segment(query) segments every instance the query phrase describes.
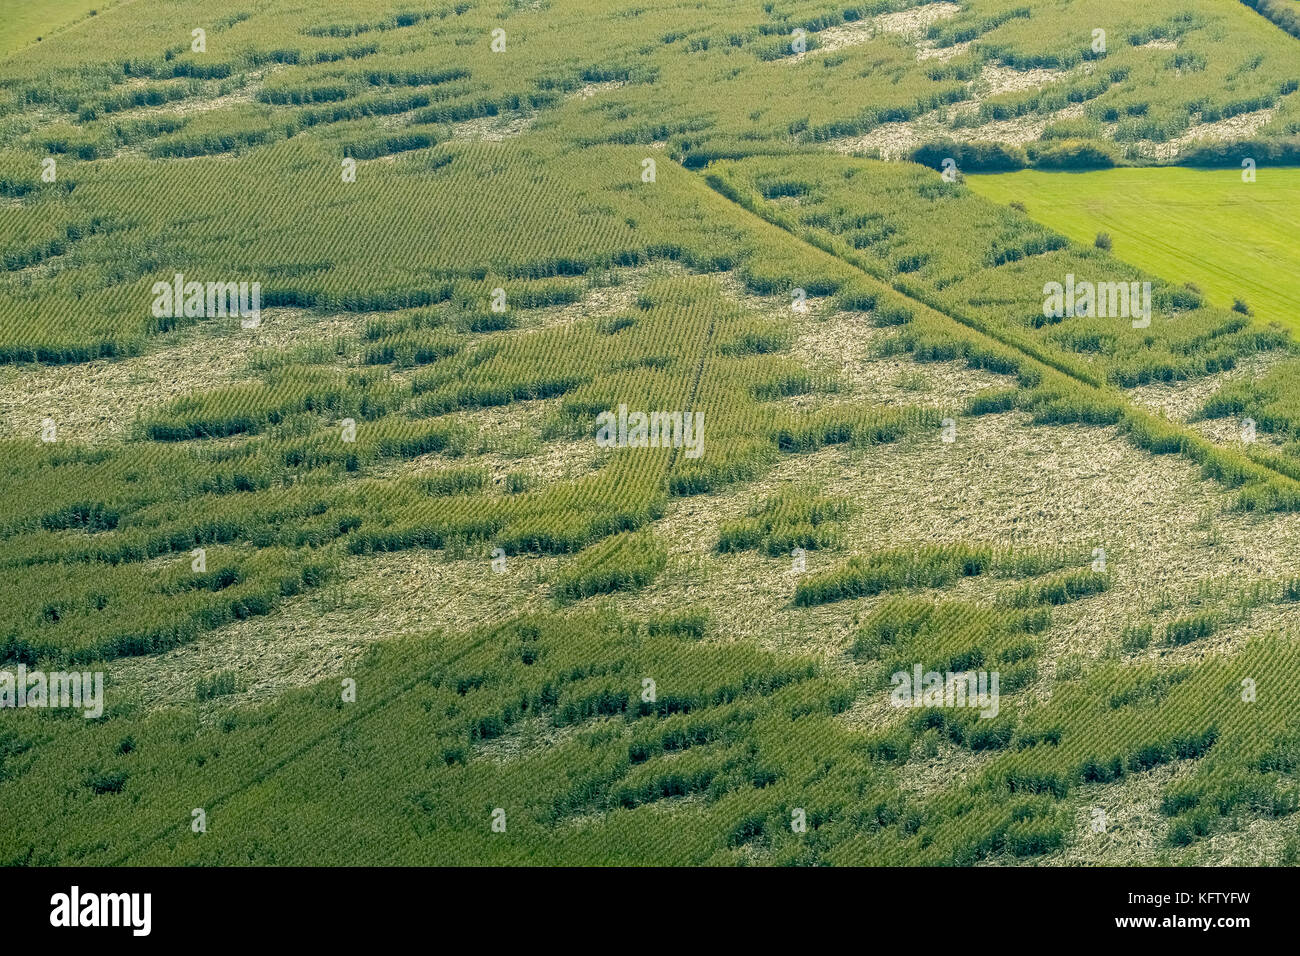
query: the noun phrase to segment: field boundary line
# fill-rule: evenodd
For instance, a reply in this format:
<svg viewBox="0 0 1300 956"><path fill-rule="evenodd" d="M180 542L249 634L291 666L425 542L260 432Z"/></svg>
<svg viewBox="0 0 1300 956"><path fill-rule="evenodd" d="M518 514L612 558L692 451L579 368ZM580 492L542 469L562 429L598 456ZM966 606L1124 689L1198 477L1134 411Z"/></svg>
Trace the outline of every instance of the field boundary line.
<svg viewBox="0 0 1300 956"><path fill-rule="evenodd" d="M1017 337L986 328L984 324L945 305L941 306L900 279L888 280L808 237L776 218L771 218L751 208L738 197L728 194L736 189L732 183L723 183L720 177L706 175L701 178L705 188L718 195L745 215L769 228L778 230L802 245L826 255L849 269L975 334L1016 352L1026 361L1047 367L1094 391L1102 398L1116 403L1121 411L1121 421L1139 421L1175 430L1181 440L1178 454L1204 465L1199 456L1188 454L1187 448L1198 448L1204 453L1229 451L1181 422L1159 417L1135 405L1120 388L1081 371L1062 358L1038 354L1039 348L1022 343ZM1287 473L1246 454L1242 459L1269 477L1284 482L1300 494L1300 482Z"/></svg>
<svg viewBox="0 0 1300 956"><path fill-rule="evenodd" d="M5 62L20 54L39 46L44 46L44 40L50 37L56 37L84 23L97 18L99 14L113 11L136 2L136 0L109 0L108 4L101 10L97 8L94 17L88 11L76 19L54 27L48 35L43 35L41 40L34 40L29 42L24 46L16 48L0 57L0 62Z"/></svg>
<svg viewBox="0 0 1300 956"><path fill-rule="evenodd" d="M266 781L326 741L335 734L373 715L431 678L433 673L421 673L400 686L384 697L365 707L361 711L334 725L273 761L242 784L228 789L203 805L205 812L224 804ZM179 827L184 825L183 821L165 827L105 865L119 867L128 865L128 861L153 848ZM487 643L490 633L437 665L439 669L444 670Z"/></svg>

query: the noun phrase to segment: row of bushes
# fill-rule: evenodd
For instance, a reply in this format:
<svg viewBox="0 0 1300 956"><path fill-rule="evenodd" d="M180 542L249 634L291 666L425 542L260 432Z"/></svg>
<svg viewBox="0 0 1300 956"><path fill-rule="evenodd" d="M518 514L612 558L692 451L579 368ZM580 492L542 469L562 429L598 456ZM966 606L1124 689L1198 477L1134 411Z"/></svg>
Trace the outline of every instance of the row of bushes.
<svg viewBox="0 0 1300 956"><path fill-rule="evenodd" d="M945 159L952 159L959 171L978 173L1002 172L1028 168L1055 169L1103 169L1116 165L1117 154L1091 140L1053 139L1046 142L1032 143L1025 147L985 141L965 142L942 140L925 144L914 149L909 157L912 161L931 168L940 169Z"/></svg>

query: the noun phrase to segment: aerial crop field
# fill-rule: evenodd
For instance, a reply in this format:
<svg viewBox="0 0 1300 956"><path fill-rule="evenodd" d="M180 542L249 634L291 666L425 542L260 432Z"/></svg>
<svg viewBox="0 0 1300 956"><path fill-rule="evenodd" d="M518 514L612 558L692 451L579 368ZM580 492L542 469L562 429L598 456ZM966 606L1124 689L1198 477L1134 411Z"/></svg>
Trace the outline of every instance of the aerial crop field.
<svg viewBox="0 0 1300 956"><path fill-rule="evenodd" d="M6 26L3 38L0 38L0 55L7 54L24 47L40 42L80 20L106 10L119 0L48 0L40 4L30 4L15 0L5 0L0 6L0 15Z"/></svg>
<svg viewBox="0 0 1300 956"><path fill-rule="evenodd" d="M1300 206L1300 169L1279 167L1245 182L1242 169L1136 168L1056 174L1030 170L1003 175L975 175L966 180L972 190L997 203L1021 202L1030 216L1081 244L1092 243L1099 232L1108 233L1116 256L1178 284L1194 283L1217 305L1230 308L1239 300L1260 319L1291 325L1300 309L1300 254L1293 240L1295 209Z"/></svg>
<svg viewBox="0 0 1300 956"><path fill-rule="evenodd" d="M1067 0L668 2L126 0L97 6L0 4L12 27L0 42L0 862L8 867L427 865L1273 866L1300 862L1300 253L1300 42L1279 2Z"/></svg>

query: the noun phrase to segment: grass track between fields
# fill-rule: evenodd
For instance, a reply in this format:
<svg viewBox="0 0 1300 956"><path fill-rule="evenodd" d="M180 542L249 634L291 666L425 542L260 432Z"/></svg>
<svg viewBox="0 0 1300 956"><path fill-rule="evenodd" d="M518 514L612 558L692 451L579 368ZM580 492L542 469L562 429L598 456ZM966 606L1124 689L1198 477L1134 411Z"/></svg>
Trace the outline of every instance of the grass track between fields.
<svg viewBox="0 0 1300 956"><path fill-rule="evenodd" d="M826 255L871 281L887 287L934 314L963 327L967 332L1014 350L1026 360L1042 369L1048 368L1069 378L1080 388L1090 390L1102 401L1118 404L1123 410L1122 422L1146 433L1161 431L1180 436L1181 453L1204 465L1220 448L1192 428L1151 414L1128 400L1121 388L1101 382L1086 370L1076 368L1066 355L1057 356L1012 334L1004 334L969 317L963 316L920 292L903 279L890 280L867 270L857 263L790 227L777 214L765 215L773 207L752 196L743 196L741 202L727 191L735 187L706 179L702 184L768 227L779 229L803 245ZM1252 458L1251 462L1258 472L1278 481L1293 492L1300 489L1300 482L1265 461Z"/></svg>

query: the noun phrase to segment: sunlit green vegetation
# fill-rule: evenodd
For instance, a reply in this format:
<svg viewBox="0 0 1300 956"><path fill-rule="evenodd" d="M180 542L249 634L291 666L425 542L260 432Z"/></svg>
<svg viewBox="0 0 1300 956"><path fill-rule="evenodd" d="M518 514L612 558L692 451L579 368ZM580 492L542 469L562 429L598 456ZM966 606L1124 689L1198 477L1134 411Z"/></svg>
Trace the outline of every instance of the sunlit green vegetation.
<svg viewBox="0 0 1300 956"><path fill-rule="evenodd" d="M1015 500L1026 541L993 541L978 522L923 524L950 488L890 499L876 466L989 425L1111 438L1131 456L1173 456L1223 499L1204 526L1300 510L1300 428L1288 312L1295 257L1280 247L1300 126L1294 39L1243 4L1196 0L1164 13L1113 0L823 3L637 5L580 1L400 5L309 0L292 8L173 0L146 19L112 4L37 43L0 47L0 348L10 411L49 415L58 435L5 420L0 456L0 668L87 666L108 671L108 710L95 721L47 710L3 711L0 739L0 864L948 864L1035 862L1069 850L1094 789L1182 761L1187 771L1156 786L1166 851L1192 850L1245 817L1280 819L1295 811L1294 643L1285 633L1240 637L1249 610L1285 611L1300 594L1294 577L1262 575L1162 602L1127 578L1126 555L1035 537L1042 500ZM443 561L415 586L443 610L471 564L493 580L492 603L471 627L423 618L402 634L367 633L368 651L329 678L330 662L254 698L248 661L201 659L164 703L147 700L141 670L291 614L323 592L344 608L369 567ZM1002 683L998 710L887 707L892 675L913 669L996 671ZM260 282L261 330L243 329L237 316L155 315L153 283L188 280ZM1044 283L1066 278L1152 283L1152 320L1043 313ZM598 446L597 416L618 408L703 414L702 450ZM140 407L89 389L106 372L159 366L212 342L214 374L192 360ZM1146 162L1158 145L1165 161L1223 162L1258 146L1258 182L1241 185L1239 170L1041 171ZM929 125L910 162L880 162L855 139L922 119ZM1196 389L1196 413L1181 421L1138 400L1147 385ZM1042 122L1036 142L962 141L987 123ZM1220 441L1201 420L1251 417L1268 442ZM61 427L72 406L100 402L105 434ZM1243 142L1180 140L1202 124L1240 121ZM1228 277L1213 250L1245 242L1252 250ZM1271 372L1218 385L1211 377L1276 358ZM745 620L746 604L797 623L786 631ZM998 76L1050 71L1033 84L989 91ZM984 179L966 172L1027 165L1040 170ZM411 599L390 584L368 609ZM206 808L208 833L191 832L190 808ZM76 19L67 3L42 22Z"/></svg>
<svg viewBox="0 0 1300 956"><path fill-rule="evenodd" d="M381 646L358 680L358 703L341 705L338 685L330 681L271 706L229 714L219 727L193 733L192 717L173 711L148 718L43 722L28 714L8 726L0 790L16 815L0 846L4 861L259 863L440 860L464 862L734 862L747 846L761 846L777 862L973 863L995 854L1031 858L1061 847L1067 837L1070 796L1085 784L1123 779L1172 761L1202 758L1202 766L1168 790L1162 804L1175 846L1200 838L1221 815L1245 809L1277 817L1296 810L1289 696L1280 687L1290 645L1264 641L1226 666L1212 661L1195 671L1109 666L1061 685L1047 706L1025 707L1014 689L1031 676L1046 618L974 607L913 602L886 605L863 626L855 654L880 661L883 676L896 661L997 667L1013 678L994 720L963 711L915 710L886 734L851 733L835 720L853 694L810 664L733 647L684 645L678 636L645 636L613 617L525 618L471 636ZM934 798L899 790L891 772L917 747L936 737L993 757L970 781ZM504 762L485 756L487 747L536 723L573 730L555 745ZM323 836L307 846L280 823L299 814L303 787L317 794L309 819ZM664 840L659 806L692 795L699 808L676 814L673 840ZM201 840L193 837L184 807L205 805L214 824ZM1248 708L1239 702L1241 674L1259 674L1260 698ZM379 838L396 820L406 824L406 840ZM56 821L41 812L58 792L64 811ZM491 813L505 810L505 834L490 831ZM652 701L642 698L643 676L660 688ZM804 810L807 832L791 828L794 810ZM1194 814L1204 817L1195 833L1180 824ZM69 780L68 761L83 769ZM114 787L95 786L112 774Z"/></svg>
<svg viewBox="0 0 1300 956"><path fill-rule="evenodd" d="M1216 170L1176 168L1135 169L1063 174L1029 171L997 176L968 176L969 188L1001 205L1019 201L1032 218L1082 244L1103 229L1112 236L1114 255L1176 285L1192 285L1217 307L1230 308L1236 298L1244 300L1262 323L1278 322L1294 329L1300 317L1300 256L1292 239L1294 210L1300 202L1300 167L1279 167L1247 148L1239 149L1231 168ZM1255 157L1254 182L1244 182L1241 161Z"/></svg>
<svg viewBox="0 0 1300 956"><path fill-rule="evenodd" d="M851 507L846 500L816 494L808 489L798 489L788 494L769 499L751 509L747 518L722 525L718 547L722 552L757 549L771 555L790 554L795 548L816 549L834 547L839 542L838 528Z"/></svg>
<svg viewBox="0 0 1300 956"><path fill-rule="evenodd" d="M0 57L29 45L55 38L56 34L79 22L110 8L118 0L47 0L39 4L28 3L23 0L4 0L0 5L0 21L5 24L4 36L0 40Z"/></svg>

